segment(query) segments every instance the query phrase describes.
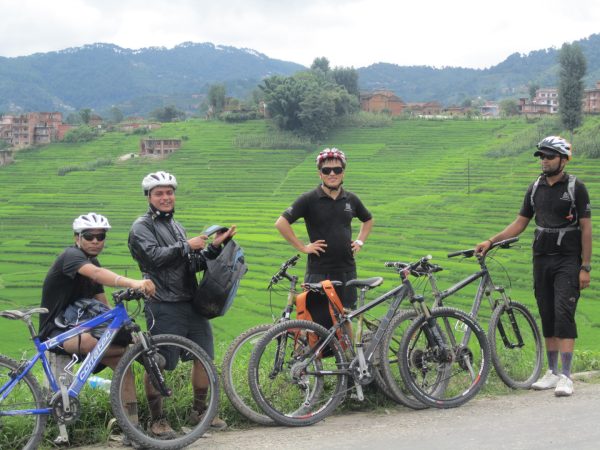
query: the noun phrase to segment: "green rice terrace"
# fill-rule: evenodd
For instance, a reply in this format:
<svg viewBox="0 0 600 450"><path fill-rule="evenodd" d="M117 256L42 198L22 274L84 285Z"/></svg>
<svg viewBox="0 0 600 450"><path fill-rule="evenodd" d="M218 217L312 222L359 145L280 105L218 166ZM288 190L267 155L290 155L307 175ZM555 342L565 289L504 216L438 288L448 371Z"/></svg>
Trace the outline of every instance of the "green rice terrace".
<svg viewBox="0 0 600 450"><path fill-rule="evenodd" d="M141 189L141 178L150 171L163 170L176 174L179 184L176 217L192 235L215 223L238 225L237 241L244 247L249 269L232 308L226 316L213 321L217 347L217 364L230 341L243 330L279 315L285 301L285 286L270 297L266 289L270 278L282 262L296 253L272 226L281 212L301 193L319 184L313 158L322 146L334 146L346 151L349 160L345 187L358 194L374 215L375 227L358 259L359 276L384 276L384 285L371 293L371 298L393 287L399 278L382 264L391 260L411 261L428 254L445 269L438 277L439 288L447 287L478 268L475 260L446 259L447 252L469 248L499 231L517 216L526 188L539 172L539 162L532 157L533 143L542 137L539 124L518 120L457 120L437 121L415 120L392 121L388 127L339 129L324 145L307 148L262 148L242 143L267 141L272 131L264 120L233 124L197 120L165 125L152 133L152 137L183 138L182 148L163 160L139 158L120 160L123 155L137 153L140 137L112 131L86 144L56 144L15 153L16 163L0 169L0 309L39 304L42 281L55 257L72 242L71 222L77 215L91 211L107 215L113 227L100 260L104 266L133 277L140 276L126 245L128 230L135 218L146 211L147 205ZM536 310L531 285L531 241L532 227L522 235L519 249L499 252L489 266L497 282L511 288L511 296ZM579 354L597 350L600 333L600 290L593 271L591 288L584 292L578 308ZM3 320L0 328L1 352L17 358L32 347L23 323ZM588 185L593 204L600 185L600 160L578 156L577 151L569 168ZM476 283L447 300L447 304L468 310L476 288ZM294 227L299 236L306 237L303 223ZM586 126L597 129L600 121L589 118ZM300 276L304 269L305 256L294 272ZM600 268L597 251L592 265Z"/></svg>

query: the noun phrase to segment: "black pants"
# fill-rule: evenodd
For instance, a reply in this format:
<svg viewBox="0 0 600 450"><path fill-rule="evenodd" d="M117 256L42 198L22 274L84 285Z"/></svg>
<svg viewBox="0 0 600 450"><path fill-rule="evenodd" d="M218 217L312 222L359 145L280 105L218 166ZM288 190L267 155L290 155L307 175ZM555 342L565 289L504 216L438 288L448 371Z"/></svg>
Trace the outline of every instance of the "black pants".
<svg viewBox="0 0 600 450"><path fill-rule="evenodd" d="M577 331L575 321L575 312L580 294L579 283L579 276L581 260L579 255L536 255L533 260L534 290L542 322L542 329L544 337L568 338L573 339L577 338Z"/></svg>
<svg viewBox="0 0 600 450"><path fill-rule="evenodd" d="M304 283L316 283L324 280L339 281L346 282L351 280L357 278L356 270L345 272L312 273L305 273ZM335 287L336 293L341 300L344 307L347 308L354 309L357 301L357 292L355 287L349 287L341 286L339 287Z"/></svg>

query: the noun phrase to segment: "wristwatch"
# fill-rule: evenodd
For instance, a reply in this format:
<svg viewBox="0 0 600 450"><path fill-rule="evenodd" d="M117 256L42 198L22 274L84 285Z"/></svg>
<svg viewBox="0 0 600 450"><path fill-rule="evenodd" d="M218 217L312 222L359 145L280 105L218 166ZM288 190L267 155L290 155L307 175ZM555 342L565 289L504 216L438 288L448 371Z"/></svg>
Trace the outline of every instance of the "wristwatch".
<svg viewBox="0 0 600 450"><path fill-rule="evenodd" d="M587 264L589 265L581 265L580 270L585 270L583 271L590 273L592 269L591 265Z"/></svg>
<svg viewBox="0 0 600 450"><path fill-rule="evenodd" d="M365 244L364 243L362 240L357 239L353 242L355 243L361 247Z"/></svg>

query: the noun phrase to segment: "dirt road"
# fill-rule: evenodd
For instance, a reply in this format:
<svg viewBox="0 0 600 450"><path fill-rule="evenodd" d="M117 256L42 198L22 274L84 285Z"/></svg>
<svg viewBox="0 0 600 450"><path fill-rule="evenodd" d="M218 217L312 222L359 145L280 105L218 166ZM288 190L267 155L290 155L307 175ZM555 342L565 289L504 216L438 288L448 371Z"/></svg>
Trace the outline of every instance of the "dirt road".
<svg viewBox="0 0 600 450"><path fill-rule="evenodd" d="M400 407L376 413L351 413L331 417L313 426L304 428L258 427L247 430L211 433L198 441L191 449L275 449L279 450L305 448L340 449L396 449L400 448L417 449L501 449L522 450L557 448L571 448L581 450L600 449L600 384L579 381L575 383L576 393L570 398L556 398L552 391L524 391L497 397L480 397L459 408L448 410L434 410L413 411ZM112 448L105 446L95 446L88 449Z"/></svg>

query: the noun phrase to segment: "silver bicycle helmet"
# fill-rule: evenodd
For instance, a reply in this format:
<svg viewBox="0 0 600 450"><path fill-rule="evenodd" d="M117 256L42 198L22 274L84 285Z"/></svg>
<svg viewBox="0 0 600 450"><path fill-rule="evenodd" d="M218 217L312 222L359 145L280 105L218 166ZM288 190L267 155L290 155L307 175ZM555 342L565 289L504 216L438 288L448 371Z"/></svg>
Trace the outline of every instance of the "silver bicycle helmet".
<svg viewBox="0 0 600 450"><path fill-rule="evenodd" d="M534 154L536 157L543 153L547 153L548 150L552 151L565 156L570 160L572 155L572 147L570 143L563 138L559 136L549 136L541 140L537 145L537 150Z"/></svg>
<svg viewBox="0 0 600 450"><path fill-rule="evenodd" d="M76 218L73 223L73 231L76 233L80 233L85 230L92 229L102 229L107 230L112 229L106 217L96 213L91 212L84 215L82 215Z"/></svg>
<svg viewBox="0 0 600 450"><path fill-rule="evenodd" d="M175 176L169 173L162 171L152 173L148 174L142 181L142 186L145 196L148 196L152 189L158 186L169 186L176 190L177 186L177 182Z"/></svg>

